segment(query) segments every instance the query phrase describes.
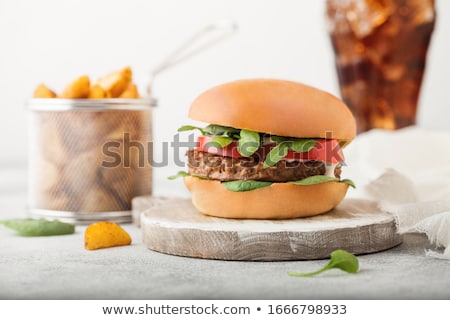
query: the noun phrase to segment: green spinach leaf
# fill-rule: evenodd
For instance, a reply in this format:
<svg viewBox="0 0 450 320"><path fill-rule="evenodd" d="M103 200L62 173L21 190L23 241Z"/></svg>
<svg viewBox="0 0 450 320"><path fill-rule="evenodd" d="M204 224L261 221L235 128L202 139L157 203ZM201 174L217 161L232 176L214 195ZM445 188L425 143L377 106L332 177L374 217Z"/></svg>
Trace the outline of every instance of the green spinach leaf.
<svg viewBox="0 0 450 320"><path fill-rule="evenodd" d="M213 135L226 135L231 137L233 133L234 134L238 134L240 130L235 128L217 125L210 124L203 129L203 130L206 134Z"/></svg>
<svg viewBox="0 0 450 320"><path fill-rule="evenodd" d="M176 180L174 179L181 178L186 176L190 176L188 175L190 174L184 171L179 171L174 175L172 175L166 178L170 180Z"/></svg>
<svg viewBox="0 0 450 320"><path fill-rule="evenodd" d="M292 276L301 277L307 277L316 275L333 268L337 268L349 273L357 273L359 270L359 263L357 258L352 254L344 250L340 249L332 252L331 254L331 258L328 264L322 268L316 271L307 273L288 272L288 275Z"/></svg>
<svg viewBox="0 0 450 320"><path fill-rule="evenodd" d="M213 137L210 143L211 143L211 147L223 148L227 146L233 142L234 140L233 138L225 136L213 136Z"/></svg>
<svg viewBox="0 0 450 320"><path fill-rule="evenodd" d="M293 139L290 143L290 149L296 152L307 152L309 151L315 146L316 142L315 140L311 139Z"/></svg>
<svg viewBox="0 0 450 320"><path fill-rule="evenodd" d="M301 180L290 182L297 185L310 185L323 183L336 181L337 183L339 180L340 179L333 177L331 177L323 175L314 175L316 176L311 176Z"/></svg>
<svg viewBox="0 0 450 320"><path fill-rule="evenodd" d="M240 132L240 137L238 141L238 152L243 156L248 157L252 155L258 150L260 146L261 140L259 133L254 131L243 129Z"/></svg>
<svg viewBox="0 0 450 320"><path fill-rule="evenodd" d="M258 181L250 180L233 180L235 181L230 181L222 182L222 184L227 190L237 192L243 192L265 187L269 186L273 183L271 182Z"/></svg>
<svg viewBox="0 0 450 320"><path fill-rule="evenodd" d="M264 163L265 167L269 167L275 165L279 161L285 156L286 156L289 150L297 152L307 152L311 150L316 144L316 140L312 139L307 139L287 137L277 136L271 136L271 140L277 144L268 154Z"/></svg>
<svg viewBox="0 0 450 320"><path fill-rule="evenodd" d="M23 236L49 236L58 235L73 234L75 231L75 226L72 224L62 222L55 220L24 218L26 219L16 219L4 220L0 221L0 223L7 227L16 231Z"/></svg>
<svg viewBox="0 0 450 320"><path fill-rule="evenodd" d="M351 187L355 189L356 187L355 183L351 180L349 179L345 179L340 181L341 183L345 183L349 185Z"/></svg>
<svg viewBox="0 0 450 320"><path fill-rule="evenodd" d="M311 185L329 182L336 182L345 183L354 188L355 188L355 185L352 180L348 179L341 180L337 179L339 178L322 175L317 175L315 176L311 176L304 179L297 181L295 181L289 182L298 185Z"/></svg>
<svg viewBox="0 0 450 320"><path fill-rule="evenodd" d="M273 148L270 151L267 155L264 161L264 168L267 168L272 166L279 162L280 160L286 156L289 150L289 143L287 142L282 142L278 144Z"/></svg>
<svg viewBox="0 0 450 320"><path fill-rule="evenodd" d="M196 130L199 130L203 136L204 134L205 136L206 131L205 133L204 129L196 126L189 125L186 125L179 127L177 131L180 132Z"/></svg>

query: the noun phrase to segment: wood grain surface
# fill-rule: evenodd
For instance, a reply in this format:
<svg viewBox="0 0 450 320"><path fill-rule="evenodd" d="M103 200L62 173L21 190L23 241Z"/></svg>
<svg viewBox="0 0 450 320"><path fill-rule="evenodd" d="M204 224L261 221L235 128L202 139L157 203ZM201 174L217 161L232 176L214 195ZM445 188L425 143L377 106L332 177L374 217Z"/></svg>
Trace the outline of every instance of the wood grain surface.
<svg viewBox="0 0 450 320"><path fill-rule="evenodd" d="M140 212L139 222L134 222L141 225L144 245L151 250L174 255L202 258L228 260L272 261L318 259L327 258L333 250L343 249L356 254L371 253L391 248L401 243L401 238L397 231L393 216L379 211L374 203L367 200L345 199L339 207L325 214L308 218L281 220L249 220L227 219L205 216L196 210L189 199L173 198L162 198L147 196L134 201L134 218Z"/></svg>

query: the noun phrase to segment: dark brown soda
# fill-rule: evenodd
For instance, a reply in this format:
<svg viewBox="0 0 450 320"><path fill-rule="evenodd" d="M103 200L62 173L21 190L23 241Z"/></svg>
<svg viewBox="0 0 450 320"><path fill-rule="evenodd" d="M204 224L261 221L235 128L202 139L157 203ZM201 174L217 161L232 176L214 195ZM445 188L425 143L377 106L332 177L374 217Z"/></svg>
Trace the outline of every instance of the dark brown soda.
<svg viewBox="0 0 450 320"><path fill-rule="evenodd" d="M336 66L342 98L352 111L356 119L359 133L375 128L396 129L415 124L417 108L421 86L426 64L427 53L435 23L435 15L434 0L429 0L327 0L327 14L330 25L330 35L336 59ZM365 2L365 8L361 3Z"/></svg>

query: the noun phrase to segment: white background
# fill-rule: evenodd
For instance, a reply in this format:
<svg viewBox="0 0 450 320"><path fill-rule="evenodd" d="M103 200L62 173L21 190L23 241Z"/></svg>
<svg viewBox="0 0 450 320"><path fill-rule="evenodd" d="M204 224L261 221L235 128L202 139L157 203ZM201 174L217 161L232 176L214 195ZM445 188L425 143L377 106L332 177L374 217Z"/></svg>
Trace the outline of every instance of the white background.
<svg viewBox="0 0 450 320"><path fill-rule="evenodd" d="M202 91L218 83L248 77L277 77L304 82L339 95L331 45L327 33L324 15L324 0L231 0L223 1L201 0L182 1L168 0L76 0L13 0L0 0L0 143L0 165L14 165L26 167L27 151L25 102L39 82L44 82L59 92L66 83L85 73L93 79L127 65L131 66L141 90L145 87L149 72L168 54L191 35L206 25L220 19L233 19L239 26L238 32L232 37L158 76L154 86L154 95L160 103L154 114L154 138L156 142L171 141L178 127L189 122L186 116L190 102ZM438 20L428 58L427 70L420 102L418 122L420 126L436 129L450 129L450 105L448 99L450 68L450 0L437 0Z"/></svg>

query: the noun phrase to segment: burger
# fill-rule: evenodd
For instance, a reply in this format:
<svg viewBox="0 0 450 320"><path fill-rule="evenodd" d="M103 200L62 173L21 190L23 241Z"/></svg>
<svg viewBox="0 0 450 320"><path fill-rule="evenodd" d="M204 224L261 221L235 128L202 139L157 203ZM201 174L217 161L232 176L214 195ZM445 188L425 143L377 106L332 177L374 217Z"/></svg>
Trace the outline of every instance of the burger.
<svg viewBox="0 0 450 320"><path fill-rule="evenodd" d="M352 113L340 99L326 92L301 83L276 79L245 79L218 85L199 95L190 106L189 118L206 124L202 126L184 125L178 131L198 130L200 134L197 139L195 148L187 151L187 172L180 171L176 176L182 176L185 184L192 195L192 203L201 213L215 217L247 219L285 219L312 216L328 212L341 202L350 186L354 187L352 180L341 178L342 168L345 164L342 149L352 141L356 134L356 125Z"/></svg>

